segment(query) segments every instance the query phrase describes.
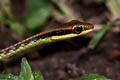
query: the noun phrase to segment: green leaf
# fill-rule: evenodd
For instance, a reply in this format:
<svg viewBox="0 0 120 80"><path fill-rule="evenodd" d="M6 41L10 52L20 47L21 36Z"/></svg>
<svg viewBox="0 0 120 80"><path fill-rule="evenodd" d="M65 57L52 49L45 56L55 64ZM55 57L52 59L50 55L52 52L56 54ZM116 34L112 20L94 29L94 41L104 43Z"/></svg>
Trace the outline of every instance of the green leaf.
<svg viewBox="0 0 120 80"><path fill-rule="evenodd" d="M27 58L23 58L22 60L21 67L21 71L19 76L14 76L14 75L10 73L11 74L1 74L0 76L0 80L44 80L42 75L40 71L39 70L35 70L33 73L33 75L31 69L31 68L26 59Z"/></svg>
<svg viewBox="0 0 120 80"><path fill-rule="evenodd" d="M35 70L34 72L33 70L34 79L37 80L44 80L42 74L39 70Z"/></svg>
<svg viewBox="0 0 120 80"><path fill-rule="evenodd" d="M18 80L18 77L11 74L1 74L0 76L0 80Z"/></svg>
<svg viewBox="0 0 120 80"><path fill-rule="evenodd" d="M81 78L80 80L112 80L107 78L106 78L103 76L101 76L97 74L84 74Z"/></svg>
<svg viewBox="0 0 120 80"><path fill-rule="evenodd" d="M103 37L106 32L109 28L111 26L117 22L120 21L120 18L119 18L115 19L115 20L108 23L104 26L103 25L102 29L99 30L94 36L90 42L89 47L91 48L95 48Z"/></svg>
<svg viewBox="0 0 120 80"><path fill-rule="evenodd" d="M11 25L11 29L15 32L16 32L20 39L22 39L23 35L23 25L18 22L13 22L15 23L9 24Z"/></svg>
<svg viewBox="0 0 120 80"><path fill-rule="evenodd" d="M24 26L19 22L15 19L13 18L7 18L9 19L5 19L4 23L9 24L12 30L16 33L17 33L18 36L21 40L23 36L23 34Z"/></svg>
<svg viewBox="0 0 120 80"><path fill-rule="evenodd" d="M106 24L106 25L102 27L102 29L97 32L94 36L90 42L90 46L88 47L92 48L95 48L96 46L100 41L105 33L111 25L111 23L110 23Z"/></svg>
<svg viewBox="0 0 120 80"><path fill-rule="evenodd" d="M0 21L2 21L2 23L5 19L3 12L0 10Z"/></svg>
<svg viewBox="0 0 120 80"><path fill-rule="evenodd" d="M119 15L120 10L118 2L118 0L109 0L112 8L113 8L114 12L118 14Z"/></svg>
<svg viewBox="0 0 120 80"><path fill-rule="evenodd" d="M51 8L49 7L44 7L42 8L41 8L33 13L34 14L30 14L32 15L28 17L26 21L27 28L32 31L35 31L36 30L45 24L49 17L52 13Z"/></svg>
<svg viewBox="0 0 120 80"><path fill-rule="evenodd" d="M21 80L34 80L34 78L32 74L31 68L26 59L24 57L22 60L21 66L21 70L19 78L21 78Z"/></svg>
<svg viewBox="0 0 120 80"><path fill-rule="evenodd" d="M46 24L46 22L48 19L53 13L53 8L51 4L51 0L30 0L29 9L28 8L28 13L25 19L25 22L27 26L28 31L31 32L36 30L40 28L44 25Z"/></svg>
<svg viewBox="0 0 120 80"><path fill-rule="evenodd" d="M3 13L9 17L13 17L11 15L10 3L10 0L0 0L0 5L2 12L5 12Z"/></svg>
<svg viewBox="0 0 120 80"><path fill-rule="evenodd" d="M4 24L8 24L12 30L16 33L17 33L18 36L21 40L23 36L23 32L24 28L22 24L15 19L13 18L5 18L4 14L1 12L0 13L0 21L4 23Z"/></svg>
<svg viewBox="0 0 120 80"><path fill-rule="evenodd" d="M32 15L31 14L36 12L34 11L36 11L43 8L44 7L50 7L52 3L52 0L30 0L29 5L28 13L29 11L28 15Z"/></svg>

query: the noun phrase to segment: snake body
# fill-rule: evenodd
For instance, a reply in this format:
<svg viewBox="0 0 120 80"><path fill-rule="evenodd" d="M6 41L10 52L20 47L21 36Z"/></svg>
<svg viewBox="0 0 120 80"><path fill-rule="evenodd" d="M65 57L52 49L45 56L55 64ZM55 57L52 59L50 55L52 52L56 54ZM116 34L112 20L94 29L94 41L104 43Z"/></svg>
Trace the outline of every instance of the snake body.
<svg viewBox="0 0 120 80"><path fill-rule="evenodd" d="M57 41L66 39L82 35L87 33L93 30L93 25L89 23L86 23L75 20L68 22L61 25L61 28L54 29L40 33L39 33L35 35L20 42L18 42L18 43L11 46L7 48L0 50L0 60L3 59L4 59L15 54L25 50L29 48L33 47L37 45L48 43Z"/></svg>

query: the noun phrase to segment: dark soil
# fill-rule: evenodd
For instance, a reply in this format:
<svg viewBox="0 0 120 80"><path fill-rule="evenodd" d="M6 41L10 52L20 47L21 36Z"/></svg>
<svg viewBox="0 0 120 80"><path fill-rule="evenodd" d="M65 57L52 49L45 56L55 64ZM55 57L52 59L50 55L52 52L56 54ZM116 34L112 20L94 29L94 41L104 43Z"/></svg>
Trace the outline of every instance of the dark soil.
<svg viewBox="0 0 120 80"><path fill-rule="evenodd" d="M6 66L11 69L14 74L19 74L20 70L21 57L26 57L31 66L34 71L34 69L38 69L42 72L45 79L46 80L80 80L80 77L84 74L89 74L93 73L100 74L112 79L113 80L120 80L120 60L118 59L116 59L110 60L108 55L114 50L120 50L120 33L118 32L113 32L112 29L109 29L109 30L96 48L92 50L88 49L88 47L87 47L89 42L92 37L90 37L86 35L79 37L63 41L61 41L49 44L38 46L32 49L30 49L17 55L13 56L8 60L6 60ZM74 5L74 11L82 16L85 21L89 21L89 20L93 23L101 24L102 23L106 23L108 20L106 16L105 18L104 12L109 12L106 7L105 4L97 4L93 1L91 1L87 3L88 0L71 0L69 4L67 5ZM1 32L0 37L0 48L4 48L9 45L14 43L18 42L18 40L14 38L11 32L12 31L6 30L6 32ZM4 71L3 67L0 67L1 72L5 72ZM92 35L92 33L91 33L87 35Z"/></svg>

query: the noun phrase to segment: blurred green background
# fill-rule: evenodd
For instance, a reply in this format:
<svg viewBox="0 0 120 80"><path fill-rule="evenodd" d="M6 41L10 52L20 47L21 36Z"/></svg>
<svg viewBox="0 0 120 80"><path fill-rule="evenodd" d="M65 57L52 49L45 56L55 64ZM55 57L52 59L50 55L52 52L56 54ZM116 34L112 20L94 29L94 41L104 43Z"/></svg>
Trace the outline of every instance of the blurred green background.
<svg viewBox="0 0 120 80"><path fill-rule="evenodd" d="M62 54L56 54L59 55L59 56L53 55L52 56L52 57L47 54L47 56L42 63L41 59L32 59L31 62L33 61L32 66L37 67L33 65L36 65L41 68L40 69L44 71L42 72L46 71L45 75L45 79L56 80L56 77L50 77L51 75L53 76L60 75L59 80L70 80L75 79L76 80L80 79L79 76L83 73L95 73L106 75L112 78L113 80L120 80L119 75L120 74L119 69L119 64L120 66L119 60L117 60L116 59L120 57L120 4L120 0L0 0L0 48L4 48L11 44L18 42L24 39L33 35L47 30L46 28L50 29L57 25L73 20L77 20L94 24L94 28L93 32L90 33L85 36L85 39L80 37L73 39L72 43L69 39L68 44L65 44L69 46L67 48L63 47L65 43L61 41L61 44L53 44L44 48L41 48L40 54L41 53L47 53L43 51L48 50L48 54L50 49L59 53L59 51L63 51L70 49L71 50L75 50L75 53L74 51L69 53L70 55L66 54L63 52L60 53ZM56 71L53 68L53 67L60 66L60 70L54 74L50 73L52 68L45 67L43 66L50 65L50 63L52 64L53 62L52 69L54 70L51 71ZM10 68L11 66L11 62L14 63L14 60L15 56L10 62L8 61ZM65 79L61 79L61 74L61 73L68 74L62 77L65 77ZM63 56L65 58L60 61L64 61L60 63L59 64L59 60L58 60L61 55L60 60ZM86 59L83 55L81 59L81 54L83 54L84 52L86 56L88 56ZM42 66L37 65L40 61ZM116 61L108 61L110 60L114 60L115 58ZM34 60L36 60L36 64L35 64L34 64ZM68 60L68 63L63 62ZM79 74L77 78L76 73ZM16 61L20 61L19 59L15 60ZM17 65L13 64L12 67ZM38 53L35 50L34 53ZM71 73L68 73L70 69ZM76 48L80 50L77 51ZM33 51L32 53L31 55L33 55ZM68 56L67 58L64 56ZM82 43L82 48L81 46ZM56 47L59 46L61 47ZM59 48L60 50L57 49ZM76 58L78 59L73 59ZM82 69L81 67L82 64ZM79 71L81 72L76 72ZM72 75L72 79L71 78ZM117 75L117 79L116 78Z"/></svg>

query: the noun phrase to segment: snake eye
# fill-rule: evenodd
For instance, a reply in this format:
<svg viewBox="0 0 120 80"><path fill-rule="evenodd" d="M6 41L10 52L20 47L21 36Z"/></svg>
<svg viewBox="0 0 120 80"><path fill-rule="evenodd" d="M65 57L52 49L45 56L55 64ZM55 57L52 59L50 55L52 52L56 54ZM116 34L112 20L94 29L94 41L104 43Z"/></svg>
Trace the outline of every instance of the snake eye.
<svg viewBox="0 0 120 80"><path fill-rule="evenodd" d="M78 34L82 32L83 28L81 25L79 26L74 27L73 31Z"/></svg>

